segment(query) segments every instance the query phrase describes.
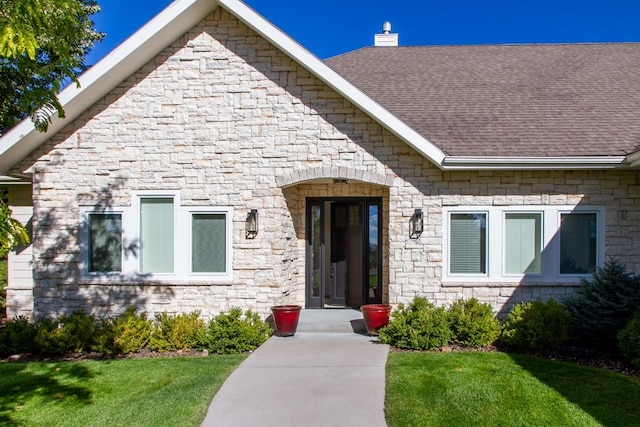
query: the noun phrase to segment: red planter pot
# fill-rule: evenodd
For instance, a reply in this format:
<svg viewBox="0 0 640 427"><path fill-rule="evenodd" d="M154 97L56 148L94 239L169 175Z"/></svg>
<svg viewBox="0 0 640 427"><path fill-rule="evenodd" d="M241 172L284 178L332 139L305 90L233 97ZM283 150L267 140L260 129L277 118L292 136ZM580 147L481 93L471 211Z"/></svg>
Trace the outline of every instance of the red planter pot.
<svg viewBox="0 0 640 427"><path fill-rule="evenodd" d="M281 337L292 336L295 334L297 328L301 306L297 305L281 305L277 306L273 306L272 309L273 318L276 329L276 334Z"/></svg>
<svg viewBox="0 0 640 427"><path fill-rule="evenodd" d="M378 330L389 323L389 315L392 308L386 304L367 304L360 307L362 312L368 335L378 335Z"/></svg>

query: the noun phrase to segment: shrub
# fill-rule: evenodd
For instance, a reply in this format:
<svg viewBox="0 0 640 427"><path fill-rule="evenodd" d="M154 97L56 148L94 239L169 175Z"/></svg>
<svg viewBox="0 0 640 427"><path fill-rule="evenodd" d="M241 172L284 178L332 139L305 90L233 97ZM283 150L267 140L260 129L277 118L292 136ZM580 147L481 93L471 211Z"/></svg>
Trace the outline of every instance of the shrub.
<svg viewBox="0 0 640 427"><path fill-rule="evenodd" d="M494 315L493 311L490 305L486 303L480 303L477 299L473 298L468 300L459 300L454 302L449 308L447 312L450 327L452 335L451 339L451 343L467 347L482 347L490 345L498 338L501 329L499 321Z"/></svg>
<svg viewBox="0 0 640 427"><path fill-rule="evenodd" d="M201 346L204 340L205 325L203 320L200 317L200 311L195 311L191 313L172 315L166 313L162 313L156 316L156 323L153 330L149 344L150 349L156 351L168 351L193 349Z"/></svg>
<svg viewBox="0 0 640 427"><path fill-rule="evenodd" d="M90 349L97 331L97 326L94 317L81 310L77 310L70 315L63 315L56 319L42 319L36 323L37 332L35 338L35 343L37 351L44 354L56 355L71 352L82 352Z"/></svg>
<svg viewBox="0 0 640 427"><path fill-rule="evenodd" d="M136 308L133 306L127 309L122 317L115 319L113 327L114 341L114 346L118 353L126 354L140 351L148 345L150 340L153 328L153 324L152 320L147 318L147 312L136 314Z"/></svg>
<svg viewBox="0 0 640 427"><path fill-rule="evenodd" d="M121 317L113 318L102 318L98 325L98 330L93 350L107 354L127 354L137 352L146 347L149 343L152 332L153 324L152 320L147 319L147 313L143 312L137 315L135 306L130 306Z"/></svg>
<svg viewBox="0 0 640 427"><path fill-rule="evenodd" d="M617 332L625 326L635 312L640 310L640 278L628 273L624 264L616 260L609 260L602 269L598 268L591 281L583 279L581 287L575 292L573 296L564 301L564 306L571 315L576 333L579 338L595 344L608 345L614 344Z"/></svg>
<svg viewBox="0 0 640 427"><path fill-rule="evenodd" d="M232 354L241 353L254 350L267 340L273 333L272 329L255 313L248 309L243 316L241 308L232 308L228 313L222 313L210 320L207 326L205 341L205 345L208 350L214 353L223 354Z"/></svg>
<svg viewBox="0 0 640 427"><path fill-rule="evenodd" d="M7 274L7 259L0 259L0 318L4 318L6 311L6 296Z"/></svg>
<svg viewBox="0 0 640 427"><path fill-rule="evenodd" d="M424 298L416 297L406 308L402 303L391 315L391 320L388 325L380 329L379 338L381 342L405 349L421 350L438 348L448 344L452 336L447 317L446 310L442 307L436 307Z"/></svg>
<svg viewBox="0 0 640 427"><path fill-rule="evenodd" d="M34 341L36 334L36 329L35 324L25 317L18 316L13 319L6 322L4 327L0 328L0 356L7 356L13 354L26 353L30 353L34 352Z"/></svg>
<svg viewBox="0 0 640 427"><path fill-rule="evenodd" d="M519 349L537 350L556 347L567 341L571 333L571 318L559 302L553 300L549 300L545 302L537 301L516 304L504 320L501 340L508 346Z"/></svg>
<svg viewBox="0 0 640 427"><path fill-rule="evenodd" d="M625 328L618 332L617 336L621 353L630 360L632 364L640 367L640 310L636 312Z"/></svg>

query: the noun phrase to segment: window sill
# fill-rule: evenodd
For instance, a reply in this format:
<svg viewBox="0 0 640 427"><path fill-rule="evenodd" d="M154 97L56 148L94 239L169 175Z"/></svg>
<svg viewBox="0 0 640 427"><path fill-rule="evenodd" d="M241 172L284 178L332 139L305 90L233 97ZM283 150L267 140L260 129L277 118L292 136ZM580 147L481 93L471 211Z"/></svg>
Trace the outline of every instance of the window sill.
<svg viewBox="0 0 640 427"><path fill-rule="evenodd" d="M83 285L107 285L120 286L143 285L180 286L230 286L234 283L231 278L226 276L196 276L178 277L174 275L155 276L139 275L129 275L114 273L110 274L89 274L83 275L78 279L78 284Z"/></svg>

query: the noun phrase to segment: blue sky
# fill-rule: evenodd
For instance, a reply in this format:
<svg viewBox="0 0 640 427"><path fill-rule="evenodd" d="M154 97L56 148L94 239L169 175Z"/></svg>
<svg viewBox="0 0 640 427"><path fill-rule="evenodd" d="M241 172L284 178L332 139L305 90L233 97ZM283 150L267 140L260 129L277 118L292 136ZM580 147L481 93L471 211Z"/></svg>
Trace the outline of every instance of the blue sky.
<svg viewBox="0 0 640 427"><path fill-rule="evenodd" d="M640 42L640 0L440 0L436 1L422 0L325 0L321 2L312 0L245 0L247 4L322 59L373 44L373 33L380 32L384 21L391 21L393 32L399 33L400 45L485 44L595 42ZM169 4L171 0L97 0L103 11L94 17L97 30L107 33L105 40L90 54L87 63L93 64L147 22Z"/></svg>

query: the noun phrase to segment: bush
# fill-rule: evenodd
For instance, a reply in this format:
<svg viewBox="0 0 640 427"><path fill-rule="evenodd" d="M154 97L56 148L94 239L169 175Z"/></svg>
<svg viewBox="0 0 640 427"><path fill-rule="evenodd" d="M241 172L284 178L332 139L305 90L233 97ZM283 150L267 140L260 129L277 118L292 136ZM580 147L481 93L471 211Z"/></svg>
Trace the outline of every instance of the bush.
<svg viewBox="0 0 640 427"><path fill-rule="evenodd" d="M506 345L518 349L537 350L556 347L567 341L571 333L571 318L559 302L553 300L549 300L545 302L537 301L516 304L504 320L501 339Z"/></svg>
<svg viewBox="0 0 640 427"><path fill-rule="evenodd" d="M448 344L452 335L449 325L446 310L442 307L436 307L424 298L416 297L406 308L402 303L391 315L391 320L388 325L380 329L379 334L380 342L404 349L422 350L438 348Z"/></svg>
<svg viewBox="0 0 640 427"><path fill-rule="evenodd" d="M0 318L4 318L6 313L6 296L7 274L7 259L0 259Z"/></svg>
<svg viewBox="0 0 640 427"><path fill-rule="evenodd" d="M626 357L636 366L640 367L640 309L632 318L624 329L621 330L617 335L620 351Z"/></svg>
<svg viewBox="0 0 640 427"><path fill-rule="evenodd" d="M151 336L153 328L153 324L152 320L148 319L146 311L136 315L136 309L134 305L127 309L123 315L117 318L102 318L98 326L98 331L93 350L107 354L127 354L137 352L148 346Z"/></svg>
<svg viewBox="0 0 640 427"><path fill-rule="evenodd" d="M573 296L564 301L564 305L572 318L576 334L579 338L591 343L603 345L614 345L617 332L625 326L636 311L640 310L640 278L628 273L624 264L616 260L612 260L607 262L603 268L597 270L591 281L583 279L581 288L576 291Z"/></svg>
<svg viewBox="0 0 640 427"><path fill-rule="evenodd" d="M490 305L486 303L480 303L477 299L473 298L466 301L462 300L455 301L449 308L447 312L448 320L452 335L451 339L451 343L467 347L482 347L491 345L498 337L501 330L499 321L494 315L493 311Z"/></svg>
<svg viewBox="0 0 640 427"><path fill-rule="evenodd" d="M209 351L219 354L232 354L241 353L254 350L267 340L273 333L272 329L258 315L250 310L247 310L243 317L241 308L232 308L228 314L222 313L212 319L208 324L205 339L205 346Z"/></svg>
<svg viewBox="0 0 640 427"><path fill-rule="evenodd" d="M22 353L33 353L35 348L34 341L37 332L34 323L27 318L22 316L18 316L11 320L6 322L4 327L0 328L0 356L5 356Z"/></svg>
<svg viewBox="0 0 640 427"><path fill-rule="evenodd" d="M57 319L42 319L36 323L37 332L35 338L35 343L37 351L44 354L56 355L71 352L82 352L90 349L98 330L94 316L88 314L81 310L77 310L70 315L65 315L61 316Z"/></svg>
<svg viewBox="0 0 640 427"><path fill-rule="evenodd" d="M156 351L165 351L186 350L200 347L204 341L205 326L204 322L200 317L200 312L196 311L191 313L185 314L170 315L166 313L162 313L156 316L156 324L154 327L149 344L150 349Z"/></svg>

